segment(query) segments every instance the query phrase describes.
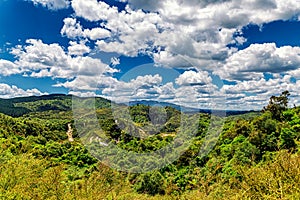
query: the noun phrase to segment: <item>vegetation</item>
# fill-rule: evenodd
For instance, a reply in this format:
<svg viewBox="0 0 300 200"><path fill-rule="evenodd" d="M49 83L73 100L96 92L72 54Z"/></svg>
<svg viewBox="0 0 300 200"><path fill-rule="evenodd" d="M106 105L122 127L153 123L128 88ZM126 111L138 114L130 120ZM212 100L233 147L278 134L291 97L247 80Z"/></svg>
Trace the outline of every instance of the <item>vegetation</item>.
<svg viewBox="0 0 300 200"><path fill-rule="evenodd" d="M21 97L10 99L0 99L0 113L15 117L19 117L33 112L56 111L72 111L72 96L68 95L58 94L52 94L50 95L46 95L38 97L34 96L30 97ZM95 108L105 108L110 107L111 103L110 101L99 97L95 98Z"/></svg>
<svg viewBox="0 0 300 200"><path fill-rule="evenodd" d="M213 117L217 117L217 121L222 121L220 117L200 113L188 115L181 113L172 107L156 108L145 105L135 105L128 108L121 106L116 115L110 108L110 102L100 98L96 101L97 115L103 134L110 139L110 143L131 152L150 152L161 149L173 142L180 133L181 122L193 117L198 118L197 131L188 149L174 162L158 170L142 173L133 173L117 171L106 166L93 157L82 143L75 128L71 106L71 96L54 95L41 97L21 98L1 101L0 128L0 199L178 199L300 199L300 107L288 108L288 98L289 94L286 90L278 97L272 96L268 105L259 113L250 113L226 118L221 134L217 139L216 144L209 154L201 156L200 152ZM66 133L69 129L71 124L74 141L70 141ZM145 159L145 166L150 163ZM122 160L125 164L130 161Z"/></svg>

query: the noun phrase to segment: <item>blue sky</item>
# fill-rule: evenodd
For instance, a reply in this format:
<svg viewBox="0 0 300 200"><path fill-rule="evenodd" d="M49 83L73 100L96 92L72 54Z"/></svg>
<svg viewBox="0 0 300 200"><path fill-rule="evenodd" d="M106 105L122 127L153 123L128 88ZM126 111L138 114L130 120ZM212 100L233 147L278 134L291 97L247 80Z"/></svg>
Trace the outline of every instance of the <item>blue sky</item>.
<svg viewBox="0 0 300 200"><path fill-rule="evenodd" d="M125 102L133 100L153 100L170 102L192 107L232 109L242 110L249 109L261 109L272 95L278 95L285 90L289 90L292 95L291 104L299 105L300 49L300 6L296 1L288 0L284 2L278 0L258 1L239 1L235 0L221 1L203 1L193 0L186 2L178 0L157 1L145 0L108 0L104 1L90 0L2 0L0 6L0 98L58 93L73 94L83 96L99 95L118 102Z"/></svg>

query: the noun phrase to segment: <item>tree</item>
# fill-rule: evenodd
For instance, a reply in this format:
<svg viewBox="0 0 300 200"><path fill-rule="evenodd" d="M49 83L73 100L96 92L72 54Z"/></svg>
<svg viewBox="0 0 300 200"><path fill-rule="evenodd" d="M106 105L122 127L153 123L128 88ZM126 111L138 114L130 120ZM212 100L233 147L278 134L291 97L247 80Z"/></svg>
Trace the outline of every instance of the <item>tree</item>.
<svg viewBox="0 0 300 200"><path fill-rule="evenodd" d="M297 144L295 142L294 137L295 139L295 134L292 130L285 128L283 128L280 134L280 147L286 149L292 149L297 147Z"/></svg>
<svg viewBox="0 0 300 200"><path fill-rule="evenodd" d="M290 94L289 91L285 90L287 91L281 92L283 93L279 96L271 96L270 101L269 99L269 104L267 105L268 106L263 108L263 112L270 111L272 115L272 118L278 120L278 121L282 121L283 117L282 113L288 108L288 98Z"/></svg>
<svg viewBox="0 0 300 200"><path fill-rule="evenodd" d="M137 192L142 193L146 193L152 195L160 194L164 194L165 193L164 189L165 190L164 178L160 172L158 171L152 171L154 172L150 172L142 174L137 178L137 182L135 184L135 188Z"/></svg>

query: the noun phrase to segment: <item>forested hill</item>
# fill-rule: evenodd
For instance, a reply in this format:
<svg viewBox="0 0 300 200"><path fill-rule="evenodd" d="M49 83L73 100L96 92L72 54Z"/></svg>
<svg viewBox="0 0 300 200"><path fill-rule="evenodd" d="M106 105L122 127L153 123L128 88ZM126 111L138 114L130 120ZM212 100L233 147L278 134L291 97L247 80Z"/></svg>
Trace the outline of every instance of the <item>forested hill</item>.
<svg viewBox="0 0 300 200"><path fill-rule="evenodd" d="M191 129L196 127L196 132L189 145L188 149L175 161L159 169L141 173L123 172L105 165L93 157L83 143L84 139L77 131L74 121L72 110L72 97L64 95L52 95L37 97L18 98L7 100L1 100L0 127L0 199L81 199L137 199L141 200L186 199L196 200L207 199L300 199L300 107L288 108L289 93L285 91L279 96L272 96L269 102L260 113L250 113L228 117L212 116L206 113L183 113L172 107L156 107L140 104L127 107L119 105L117 113L113 113L108 100L97 98L96 103L96 114L101 130L88 129L88 122L86 126L87 135L96 133L107 138L107 144L112 144L123 150L142 154L160 150L175 141L181 144L177 137L183 137ZM103 153L116 157L116 165L129 166L137 161L141 163L144 170L148 170L160 161L153 159L136 160L123 157L114 151L105 148ZM201 152L203 144L215 144L207 155L202 156ZM182 128L183 123L189 123L190 119L197 119L195 126L191 126L186 129ZM217 137L205 137L209 129L213 132L221 131ZM103 148L96 142L94 147ZM128 111L130 118L126 118L126 111ZM214 127L221 124L218 130Z"/></svg>
<svg viewBox="0 0 300 200"><path fill-rule="evenodd" d="M25 97L21 97L9 99L0 99L0 112L14 117L18 117L31 112L56 111L70 111L72 108L72 95L56 94L49 94L51 95L35 96ZM97 97L95 105L97 108L110 107L110 101L103 98Z"/></svg>
<svg viewBox="0 0 300 200"><path fill-rule="evenodd" d="M185 106L181 106L176 104L163 102L153 101L147 100L143 100L141 101L132 101L128 103L131 106L142 104L142 105L155 106L167 107L171 107L183 112L188 113L206 113L210 114L213 113L216 115L224 115L228 116L233 115L245 114L251 112L256 112L253 110L215 110L203 108L194 108Z"/></svg>
<svg viewBox="0 0 300 200"><path fill-rule="evenodd" d="M0 99L0 112L14 117L18 117L31 112L40 112L52 110L61 111L70 111L72 108L72 95L56 94L49 94L51 95L36 96L24 97L20 97L9 99ZM129 106L139 105L140 104L148 106L152 106L171 107L183 112L194 113L208 113L208 114L212 113L212 110L203 108L204 109L198 109L176 105L176 104L167 103L154 101L133 101L129 102ZM111 103L109 100L100 97L96 97L96 108L109 108ZM248 110L238 111L231 110L217 111L217 110L213 112L214 114L221 113L228 116L231 115L246 114L244 113L255 112L253 111L246 111Z"/></svg>

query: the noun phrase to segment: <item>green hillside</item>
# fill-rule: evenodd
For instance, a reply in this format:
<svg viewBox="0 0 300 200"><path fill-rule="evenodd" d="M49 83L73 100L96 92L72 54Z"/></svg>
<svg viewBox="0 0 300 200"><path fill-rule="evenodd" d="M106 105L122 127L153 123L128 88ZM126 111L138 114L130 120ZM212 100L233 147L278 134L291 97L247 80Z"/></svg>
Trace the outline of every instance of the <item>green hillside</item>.
<svg viewBox="0 0 300 200"><path fill-rule="evenodd" d="M72 109L72 97L64 95L53 95L38 97L18 98L0 101L0 199L125 199L267 199L300 199L300 107L287 108L288 94L283 92L280 97L271 97L270 102L260 113L252 113L224 118L201 113L185 114L171 107L153 107L146 105L133 105L128 108L123 105L113 104L113 108L118 110L112 110L108 100L98 98L95 103L97 120L100 125L99 135L103 134L108 139L107 143L115 145L121 149L132 152L143 153L155 151L163 148L175 141L177 137L184 137L186 130L181 128L183 122L188 124L192 119L197 119L197 130L188 149L174 162L158 170L144 173L133 173L117 171L103 164L93 157L82 143L83 137L79 137L77 128L87 130L87 135L98 130L89 129L88 121L76 120L81 126L75 125ZM224 121L224 125L219 138L209 138L216 143L211 152L203 157L199 153L206 140L205 136L212 123L220 123ZM151 162L159 162L154 160L143 160L145 169ZM121 160L125 165L130 166L131 160ZM82 101L82 105L91 103L88 98ZM159 113L153 117L150 113ZM211 132L218 131L212 127Z"/></svg>
<svg viewBox="0 0 300 200"><path fill-rule="evenodd" d="M25 97L21 97L10 99L0 99L0 113L3 113L7 115L15 117L19 117L26 114L34 112L55 111L71 111L72 107L72 95L54 94L51 95L47 95L36 97L38 96ZM94 99L96 108L110 107L111 101L98 97Z"/></svg>

